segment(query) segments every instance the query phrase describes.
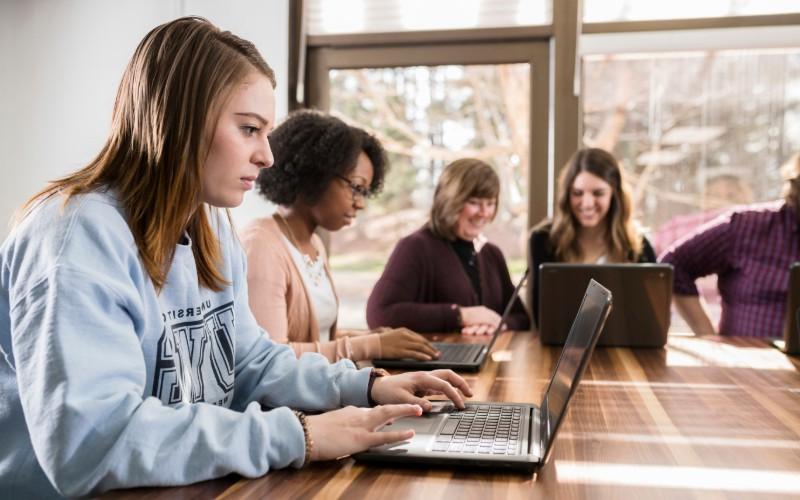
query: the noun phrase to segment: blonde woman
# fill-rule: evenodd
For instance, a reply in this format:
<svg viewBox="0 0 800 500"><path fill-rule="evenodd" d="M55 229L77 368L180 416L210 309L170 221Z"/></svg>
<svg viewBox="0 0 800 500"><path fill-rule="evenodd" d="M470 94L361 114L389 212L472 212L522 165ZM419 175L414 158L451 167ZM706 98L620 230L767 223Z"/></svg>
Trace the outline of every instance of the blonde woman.
<svg viewBox="0 0 800 500"><path fill-rule="evenodd" d="M535 320L538 324L538 304L539 298L538 271L540 264L547 262L598 263L655 262L655 253L647 239L638 233L633 222L631 201L623 178L623 172L616 159L607 151L597 148L585 148L574 153L559 176L555 213L553 219L544 221L532 230L529 241L529 248L533 282L531 306Z"/></svg>
<svg viewBox="0 0 800 500"><path fill-rule="evenodd" d="M460 331L465 334L490 334L500 322L500 316L514 289L504 257L500 249L483 236L482 231L496 216L500 187L499 178L491 166L478 159L459 159L448 165L442 173L436 188L429 221L422 228L398 242L368 300L367 319L370 327L406 327L416 331L431 332ZM504 326L513 330L528 330L530 320L518 297Z"/></svg>

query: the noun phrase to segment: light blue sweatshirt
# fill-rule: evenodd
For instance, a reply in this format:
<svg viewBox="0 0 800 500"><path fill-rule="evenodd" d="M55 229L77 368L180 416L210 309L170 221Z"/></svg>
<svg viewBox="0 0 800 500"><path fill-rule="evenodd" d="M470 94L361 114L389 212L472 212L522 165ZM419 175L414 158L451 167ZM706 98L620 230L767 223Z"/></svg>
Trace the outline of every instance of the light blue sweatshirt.
<svg viewBox="0 0 800 500"><path fill-rule="evenodd" d="M177 246L165 288L157 293L142 264L121 207L109 193L94 193L75 197L65 207L60 196L42 204L13 231L0 250L0 498L76 496L122 487L181 485L235 473L248 477L259 477L271 469L303 464L306 445L300 423L289 408L320 410L349 405L367 406L368 370L355 370L350 361L331 364L319 354L307 354L297 360L291 348L268 341L248 308L244 254L227 223L217 223L223 258L223 273L232 285L217 293L199 286L191 244Z"/></svg>

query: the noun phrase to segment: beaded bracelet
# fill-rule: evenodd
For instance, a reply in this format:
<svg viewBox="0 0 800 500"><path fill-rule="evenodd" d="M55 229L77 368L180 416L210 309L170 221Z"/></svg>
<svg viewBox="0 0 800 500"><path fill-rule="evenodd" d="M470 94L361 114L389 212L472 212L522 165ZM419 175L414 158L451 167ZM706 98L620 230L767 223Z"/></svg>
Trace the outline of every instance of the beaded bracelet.
<svg viewBox="0 0 800 500"><path fill-rule="evenodd" d="M295 411L293 412L298 419L302 427L304 435L305 445L305 458L302 467L306 466L310 463L313 444L310 434L306 416L303 412L299 411Z"/></svg>

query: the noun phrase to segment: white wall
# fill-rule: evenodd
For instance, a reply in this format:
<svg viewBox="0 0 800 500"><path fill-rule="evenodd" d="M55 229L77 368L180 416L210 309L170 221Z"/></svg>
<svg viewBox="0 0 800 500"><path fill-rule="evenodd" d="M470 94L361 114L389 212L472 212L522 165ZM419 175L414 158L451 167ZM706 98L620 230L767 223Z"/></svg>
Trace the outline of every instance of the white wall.
<svg viewBox="0 0 800 500"><path fill-rule="evenodd" d="M134 2L119 0L0 0L0 241L6 237L14 210L48 181L76 169L90 161L99 150L107 135L116 90L123 71L137 44L148 31L157 25L183 15L202 15L220 27L252 41L276 72L278 87L276 95L278 120L286 114L288 47L288 0L138 0ZM253 193L248 193L245 204L234 211L235 222L242 223L267 208Z"/></svg>

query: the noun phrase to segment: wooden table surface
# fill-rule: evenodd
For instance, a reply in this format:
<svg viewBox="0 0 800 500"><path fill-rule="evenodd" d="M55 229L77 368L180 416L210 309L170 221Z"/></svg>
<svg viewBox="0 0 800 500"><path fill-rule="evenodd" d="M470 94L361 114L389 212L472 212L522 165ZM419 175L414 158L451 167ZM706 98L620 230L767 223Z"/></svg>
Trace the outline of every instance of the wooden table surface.
<svg viewBox="0 0 800 500"><path fill-rule="evenodd" d="M537 498L800 498L800 359L789 357L757 339L671 336L666 349L597 348L556 440L550 461L535 474L493 473L467 469L363 465L349 458L327 463L316 463L303 470L279 470L253 480L233 476L180 488L146 488L109 493L108 498L320 498L364 499L385 498L442 499ZM475 391L475 400L539 403L560 349L541 345L537 335L526 332L506 332L497 341L490 360L478 374L464 375ZM445 336L450 341L459 336Z"/></svg>

